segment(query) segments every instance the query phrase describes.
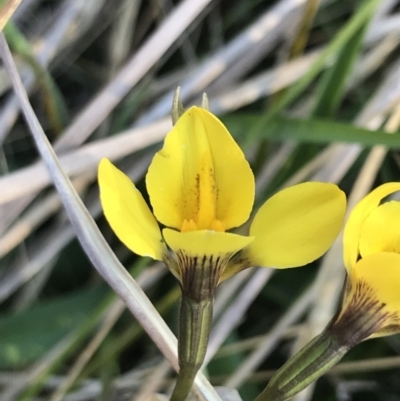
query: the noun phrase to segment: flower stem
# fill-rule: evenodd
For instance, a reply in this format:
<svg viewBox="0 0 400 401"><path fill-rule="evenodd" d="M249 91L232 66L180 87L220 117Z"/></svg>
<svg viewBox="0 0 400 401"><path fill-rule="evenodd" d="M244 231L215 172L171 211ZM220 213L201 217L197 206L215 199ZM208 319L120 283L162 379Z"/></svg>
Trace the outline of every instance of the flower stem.
<svg viewBox="0 0 400 401"><path fill-rule="evenodd" d="M316 337L282 367L272 378L265 390L253 401L283 401L293 396L302 390L337 364L349 349L349 347L342 344L332 332L326 330Z"/></svg>
<svg viewBox="0 0 400 401"><path fill-rule="evenodd" d="M265 390L253 401L283 401L295 395L332 368L345 354L349 350L359 343L370 337L374 333L379 332L393 316L385 308L385 304L377 299L375 293L363 282L361 281L347 288L346 301L321 334L316 337L285 364L272 378Z"/></svg>
<svg viewBox="0 0 400 401"><path fill-rule="evenodd" d="M190 392L196 375L204 360L207 348L212 318L213 306L213 298L199 301L193 299L187 295L183 294L180 307L179 328L178 354L180 370L176 384L172 395L169 401L184 401Z"/></svg>

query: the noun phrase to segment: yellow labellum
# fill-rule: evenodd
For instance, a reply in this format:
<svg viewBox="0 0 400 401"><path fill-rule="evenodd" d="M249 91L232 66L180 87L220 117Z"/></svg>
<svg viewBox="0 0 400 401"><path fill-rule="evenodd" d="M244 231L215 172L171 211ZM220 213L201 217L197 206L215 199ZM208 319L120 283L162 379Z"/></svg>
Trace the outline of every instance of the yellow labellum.
<svg viewBox="0 0 400 401"><path fill-rule="evenodd" d="M230 233L222 233L209 230L202 230L183 233L170 229L164 229L163 234L166 241L174 252L182 252L191 257L197 257L201 258L204 255L208 256L213 255L216 257L224 257L224 255L233 255L251 243L255 239L252 237L242 236Z"/></svg>

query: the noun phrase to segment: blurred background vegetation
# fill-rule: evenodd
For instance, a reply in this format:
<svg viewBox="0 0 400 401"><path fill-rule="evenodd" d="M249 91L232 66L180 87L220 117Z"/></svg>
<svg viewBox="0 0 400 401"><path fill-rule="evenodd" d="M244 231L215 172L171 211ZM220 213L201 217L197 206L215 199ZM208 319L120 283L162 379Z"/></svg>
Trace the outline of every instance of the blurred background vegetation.
<svg viewBox="0 0 400 401"><path fill-rule="evenodd" d="M34 108L65 169L120 260L141 285L171 328L176 332L179 294L177 282L163 265L132 255L113 235L100 210L95 168L103 155L116 161L145 194L144 176L149 163L171 124L169 118L173 90L180 85L184 105L199 104L203 91L208 93L211 111L219 115L242 146L257 178L256 207L278 189L304 180L335 181L348 194L350 206L380 182L400 180L400 139L396 134L400 121L400 3L396 0L180 0L23 0L4 31ZM149 393L169 391L174 375L161 353L92 267L79 245L44 168L36 163L38 155L4 70L0 67L0 400L80 400L149 400ZM303 268L281 271L250 268L224 283L218 291L208 366L204 370L213 384L237 388L244 401L252 400L265 386L272 372L325 326L335 311L344 280L340 240L323 259ZM353 349L335 369L297 397L295 401L400 400L400 337L394 336L365 342Z"/></svg>

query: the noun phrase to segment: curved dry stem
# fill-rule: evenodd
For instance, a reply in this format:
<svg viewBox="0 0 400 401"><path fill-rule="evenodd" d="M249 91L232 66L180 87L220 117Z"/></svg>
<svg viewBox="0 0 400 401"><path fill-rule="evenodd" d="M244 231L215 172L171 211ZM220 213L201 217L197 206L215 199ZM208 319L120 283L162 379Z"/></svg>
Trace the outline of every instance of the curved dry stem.
<svg viewBox="0 0 400 401"><path fill-rule="evenodd" d="M14 89L21 104L23 112L40 154L44 161L56 188L59 193L70 220L77 234L78 239L89 258L100 274L124 301L128 307L175 369L179 368L177 362L176 339L171 331L137 283L120 263L100 232L97 226L80 199L68 178L63 171L55 153L42 129L36 116L33 111L15 66L4 36L0 34L0 48L3 61L12 81ZM202 396L207 400L219 400L218 395L203 375L199 374L196 379L196 384Z"/></svg>

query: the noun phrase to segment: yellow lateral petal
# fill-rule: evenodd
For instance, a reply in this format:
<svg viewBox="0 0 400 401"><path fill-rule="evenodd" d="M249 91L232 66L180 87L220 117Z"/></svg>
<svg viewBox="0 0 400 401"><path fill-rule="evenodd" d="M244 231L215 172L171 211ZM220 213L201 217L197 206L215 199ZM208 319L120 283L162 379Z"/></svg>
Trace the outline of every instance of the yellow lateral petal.
<svg viewBox="0 0 400 401"><path fill-rule="evenodd" d="M377 300L381 303L385 304L384 310L389 313L393 313L400 316L400 254L388 252L381 252L383 253L372 254L360 259L353 267L349 276L350 282L355 289L357 283L365 283L367 287L363 286L366 292L369 288L372 291L371 300Z"/></svg>
<svg viewBox="0 0 400 401"><path fill-rule="evenodd" d="M374 209L366 218L362 225L359 244L360 253L363 258L368 255L381 252L391 252L400 253L400 202L392 201L383 204Z"/></svg>
<svg viewBox="0 0 400 401"><path fill-rule="evenodd" d="M197 107L192 107L183 114L167 136L162 150L156 154L150 166L146 179L147 187L155 215L160 222L169 227L180 229L186 219L185 226L193 229L209 229L219 226L218 220L226 230L240 225L248 219L254 199L254 179L251 169L242 152L222 123L208 111Z"/></svg>
<svg viewBox="0 0 400 401"><path fill-rule="evenodd" d="M358 259L359 251L359 242L362 224L366 218L379 204L383 198L395 192L400 190L400 183L392 182L379 186L365 197L355 206L350 214L344 229L343 238L343 253L344 263L347 271L350 271Z"/></svg>
<svg viewBox="0 0 400 401"><path fill-rule="evenodd" d="M249 259L256 265L279 268L297 267L307 264L320 257L330 246L340 231L344 217L346 206L346 199L344 194L335 184L314 182L307 182L287 188L279 192L265 202L256 215L250 229L250 235L256 238L244 252L249 253Z"/></svg>
<svg viewBox="0 0 400 401"><path fill-rule="evenodd" d="M158 225L148 206L140 193L129 178L112 164L108 159L102 159L99 165L98 178L100 190L100 198L104 214L111 227L119 239L132 251L142 256L148 256L158 260L162 260L162 256L166 249L163 243L161 233Z"/></svg>
<svg viewBox="0 0 400 401"><path fill-rule="evenodd" d="M215 257L224 256L230 254L232 255L239 251L252 242L254 238L230 233L224 233L207 230L194 231L182 233L177 231L166 228L163 231L163 235L167 244L175 253L182 252L186 255L192 257L198 257L214 255Z"/></svg>

